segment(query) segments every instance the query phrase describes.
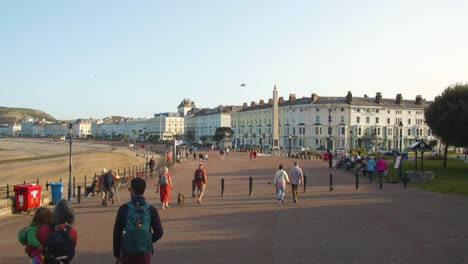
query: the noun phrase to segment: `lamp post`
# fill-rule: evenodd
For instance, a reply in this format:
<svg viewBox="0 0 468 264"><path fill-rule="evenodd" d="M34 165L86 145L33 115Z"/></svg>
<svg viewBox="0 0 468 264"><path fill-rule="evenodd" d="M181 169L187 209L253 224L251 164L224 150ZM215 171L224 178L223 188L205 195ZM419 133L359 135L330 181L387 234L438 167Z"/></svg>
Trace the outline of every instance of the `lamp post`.
<svg viewBox="0 0 468 264"><path fill-rule="evenodd" d="M240 140L239 136L237 136L236 139L237 150L239 150L240 144L239 140Z"/></svg>
<svg viewBox="0 0 468 264"><path fill-rule="evenodd" d="M328 126L327 143L327 152L330 152L330 143L331 127L331 105L329 104L327 104L328 112Z"/></svg>
<svg viewBox="0 0 468 264"><path fill-rule="evenodd" d="M353 146L353 132L351 127L350 134L350 152L352 152Z"/></svg>
<svg viewBox="0 0 468 264"><path fill-rule="evenodd" d="M399 126L400 134L399 133L400 139L400 154L401 160L400 158L399 172L399 176L401 180L402 176L402 165L403 161L402 146L402 132L403 124L400 120Z"/></svg>
<svg viewBox="0 0 468 264"><path fill-rule="evenodd" d="M71 123L69 123L69 128L68 126L69 132L69 170L68 189L68 201L71 201L72 187L72 147L72 140L73 124Z"/></svg>
<svg viewBox="0 0 468 264"><path fill-rule="evenodd" d="M288 138L288 143L289 141L288 146L289 146L288 157L289 159L291 156L291 142L292 138L290 135Z"/></svg>
<svg viewBox="0 0 468 264"><path fill-rule="evenodd" d="M260 153L263 153L263 136L261 133L260 138Z"/></svg>

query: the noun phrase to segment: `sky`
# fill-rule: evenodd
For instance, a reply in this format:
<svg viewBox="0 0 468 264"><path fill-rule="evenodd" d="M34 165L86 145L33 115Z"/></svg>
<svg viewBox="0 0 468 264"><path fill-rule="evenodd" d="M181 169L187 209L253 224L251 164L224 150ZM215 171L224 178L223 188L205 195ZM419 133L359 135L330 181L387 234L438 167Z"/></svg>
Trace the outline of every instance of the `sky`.
<svg viewBox="0 0 468 264"><path fill-rule="evenodd" d="M392 0L264 1L248 0L226 1L213 0L143 1L87 1L42 1L0 0L0 106L38 109L58 119L101 118L109 116L150 117L159 112L177 112L177 107L184 98L189 98L199 107L215 107L219 105L237 105L272 98L273 86L277 85L279 96L287 97L292 93L298 98L315 93L320 96L345 96L349 90L355 96L373 96L380 91L384 98L395 98L397 93L401 93L404 99L414 99L418 94L431 101L451 84L468 81L468 0L430 1Z"/></svg>

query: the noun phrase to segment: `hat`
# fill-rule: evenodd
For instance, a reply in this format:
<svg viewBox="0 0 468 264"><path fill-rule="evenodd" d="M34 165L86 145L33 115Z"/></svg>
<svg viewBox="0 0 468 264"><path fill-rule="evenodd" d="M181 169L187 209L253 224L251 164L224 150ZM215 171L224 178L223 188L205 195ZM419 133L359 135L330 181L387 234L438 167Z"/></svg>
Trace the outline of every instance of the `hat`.
<svg viewBox="0 0 468 264"><path fill-rule="evenodd" d="M102 173L107 173L107 171L104 167L102 170Z"/></svg>

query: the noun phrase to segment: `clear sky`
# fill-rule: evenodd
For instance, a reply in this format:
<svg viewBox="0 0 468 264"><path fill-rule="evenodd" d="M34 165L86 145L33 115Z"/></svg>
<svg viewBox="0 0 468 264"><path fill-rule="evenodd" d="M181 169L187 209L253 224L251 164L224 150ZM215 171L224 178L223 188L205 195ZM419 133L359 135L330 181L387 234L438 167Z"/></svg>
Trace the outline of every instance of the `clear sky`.
<svg viewBox="0 0 468 264"><path fill-rule="evenodd" d="M384 98L395 98L397 93L402 93L404 99L414 99L418 94L431 101L452 83L468 81L468 0L429 1L387 0L267 1L242 0L230 1L215 0L169 1L86 1L40 1L6 0L0 2L0 106L30 108L44 111L59 119L97 118L115 115L130 117L150 117L159 112L174 112L183 98L190 98L199 107L214 107L220 105L240 105L244 102L267 100L272 97L273 85L277 84L280 96L287 97L291 92L301 97L315 93L321 96L345 96L350 90L354 96L373 95L381 91Z"/></svg>

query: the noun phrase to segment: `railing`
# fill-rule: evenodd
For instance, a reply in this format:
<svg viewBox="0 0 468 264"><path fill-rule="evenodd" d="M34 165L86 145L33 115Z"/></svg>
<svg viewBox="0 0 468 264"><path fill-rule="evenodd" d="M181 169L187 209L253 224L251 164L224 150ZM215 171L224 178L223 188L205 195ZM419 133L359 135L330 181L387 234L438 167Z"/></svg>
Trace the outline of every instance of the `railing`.
<svg viewBox="0 0 468 264"><path fill-rule="evenodd" d="M126 186L129 178L131 179L137 177L143 177L147 180L150 176L149 167L144 163L138 165L117 169L116 171L120 178L118 182L122 186ZM94 173L94 175L88 176L89 175L79 176L72 176L72 197L76 197L78 186L82 186L82 190L85 190L88 185L91 185L95 177L101 174L99 173ZM3 186L0 186L0 198L5 198L14 197L14 186L24 184L40 184L39 177L34 180L25 180L21 183L13 184L7 184ZM155 169L157 172L162 166L166 165L164 160L158 160L156 164ZM64 191L67 190L68 192L68 180L64 181L60 177L57 182L63 182L64 187ZM47 191L49 187L49 181L46 181L44 189ZM64 192L64 197L69 194Z"/></svg>

